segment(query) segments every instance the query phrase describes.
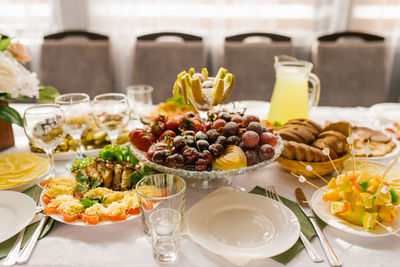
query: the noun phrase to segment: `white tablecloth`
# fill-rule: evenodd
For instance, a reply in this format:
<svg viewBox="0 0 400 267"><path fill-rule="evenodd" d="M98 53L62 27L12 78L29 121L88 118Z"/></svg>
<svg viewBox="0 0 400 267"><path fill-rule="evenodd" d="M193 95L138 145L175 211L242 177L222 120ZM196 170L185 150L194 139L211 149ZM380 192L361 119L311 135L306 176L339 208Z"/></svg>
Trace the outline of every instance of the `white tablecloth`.
<svg viewBox="0 0 400 267"><path fill-rule="evenodd" d="M73 226L57 223L48 236L39 241L27 265L40 267L47 266L159 266L153 259L150 242L143 236L140 217L131 221L112 226L84 227ZM398 266L400 259L400 239L392 236L377 238L364 238L347 234L328 226L324 231L341 259L344 266ZM233 185L242 187L249 191L255 186L275 185L279 194L295 201L294 189L299 186L303 188L308 198L310 198L315 189L305 184L301 184L277 164L274 163L264 168L252 173L233 178ZM183 239L181 246L181 256L175 266L231 266L231 263L219 256L212 253L187 239ZM368 123L367 108L345 108L319 107L312 111L311 117L320 123L344 119L360 123ZM28 142L21 128L14 126L16 146L3 152L24 151L29 151ZM309 266L313 265L303 249L287 266ZM187 193L187 209L207 194L189 189ZM250 105L249 112L257 112L262 118L266 116L268 107L266 103L256 102ZM284 266L272 259L252 260L247 266ZM312 242L321 254L325 256L317 238L313 238ZM58 171L63 171L66 162L56 162ZM325 262L316 264L316 266L330 266L325 257ZM16 105L17 109L22 109L26 106ZM323 182L313 181L322 186Z"/></svg>

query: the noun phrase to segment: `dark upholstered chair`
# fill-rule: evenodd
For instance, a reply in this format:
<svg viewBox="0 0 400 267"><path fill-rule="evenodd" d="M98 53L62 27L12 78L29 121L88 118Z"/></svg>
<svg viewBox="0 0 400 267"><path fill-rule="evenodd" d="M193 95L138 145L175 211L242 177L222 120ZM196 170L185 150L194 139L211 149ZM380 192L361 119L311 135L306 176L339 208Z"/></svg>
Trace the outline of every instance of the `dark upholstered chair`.
<svg viewBox="0 0 400 267"><path fill-rule="evenodd" d="M42 46L41 61L41 84L53 86L58 89L60 93L84 92L93 97L98 94L117 91L114 84L113 65L111 59L110 43L107 36L81 31L68 31L45 36Z"/></svg>
<svg viewBox="0 0 400 267"><path fill-rule="evenodd" d="M269 101L271 97L275 80L274 57L282 54L293 55L293 48L290 38L285 36L267 33L246 33L225 38L223 66L230 72L234 74L236 78L236 82L228 101L241 100L258 100ZM250 42L252 38L254 42Z"/></svg>
<svg viewBox="0 0 400 267"><path fill-rule="evenodd" d="M320 105L349 106L369 106L379 102L384 102L386 98L385 87L386 66L385 61L386 46L383 37L374 35L356 32L342 32L320 37L313 50L313 55L314 71L320 79L321 85Z"/></svg>
<svg viewBox="0 0 400 267"><path fill-rule="evenodd" d="M202 67L206 67L206 52L201 37L187 34L168 32L164 32L141 36L137 38L134 54L134 60L132 74L132 84L146 84L154 86L153 99L154 104L163 101L172 96L172 89L178 73L184 70L188 70L190 67L194 67L199 73Z"/></svg>

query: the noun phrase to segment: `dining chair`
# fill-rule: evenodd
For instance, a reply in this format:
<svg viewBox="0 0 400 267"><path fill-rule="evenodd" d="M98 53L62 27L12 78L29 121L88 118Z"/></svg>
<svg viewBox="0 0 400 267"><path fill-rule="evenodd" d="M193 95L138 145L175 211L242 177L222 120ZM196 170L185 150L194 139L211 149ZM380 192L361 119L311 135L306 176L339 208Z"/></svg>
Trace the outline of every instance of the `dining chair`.
<svg viewBox="0 0 400 267"><path fill-rule="evenodd" d="M206 67L206 51L203 42L202 37L188 34L173 32L161 32L159 33L154 33L137 37L137 41L134 50L134 56L132 72L132 84L147 84L154 87L153 98L153 103L164 101L172 96L172 89L178 73L189 68L194 67L196 71L201 72L201 68Z"/></svg>
<svg viewBox="0 0 400 267"><path fill-rule="evenodd" d="M274 57L282 54L289 55L293 55L294 51L290 37L269 33L252 32L226 37L224 45L223 66L236 76L235 86L228 100L258 100L269 101L271 97L275 80Z"/></svg>
<svg viewBox="0 0 400 267"><path fill-rule="evenodd" d="M93 97L98 94L117 91L114 84L113 65L111 55L109 37L102 35L84 31L65 31L59 33L51 34L44 37L44 41L42 45L40 69L41 69L41 84L53 86L58 89L60 93L84 92Z"/></svg>
<svg viewBox="0 0 400 267"><path fill-rule="evenodd" d="M318 76L321 81L321 86L320 105L341 106L370 106L376 103L385 101L387 94L385 89L386 65L386 49L385 38L380 36L367 33L357 32L341 32L319 37L317 42L313 46L312 56L314 65L314 71Z"/></svg>

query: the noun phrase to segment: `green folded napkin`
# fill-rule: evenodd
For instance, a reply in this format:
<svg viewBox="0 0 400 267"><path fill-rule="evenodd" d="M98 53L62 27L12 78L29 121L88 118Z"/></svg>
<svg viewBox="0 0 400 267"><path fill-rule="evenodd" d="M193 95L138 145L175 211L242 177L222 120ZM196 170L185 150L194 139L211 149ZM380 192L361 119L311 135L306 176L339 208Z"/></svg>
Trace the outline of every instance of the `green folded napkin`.
<svg viewBox="0 0 400 267"><path fill-rule="evenodd" d="M297 203L280 196L281 199L285 206L289 208L297 217L299 221L301 226L301 230L308 240L313 239L311 238L317 235L311 223L306 215L301 210ZM283 253L272 258L283 264L286 264L290 262L300 250L304 247L303 243L299 239L290 249ZM266 196L266 192L265 189L257 186L251 190L250 193ZM326 224L316 216L318 223L322 231L326 225Z"/></svg>
<svg viewBox="0 0 400 267"><path fill-rule="evenodd" d="M16 234L16 235L1 243L0 244L0 259L8 255L9 252L12 248L16 239L17 239L18 234ZM22 246L20 247L23 247L33 234L39 224L39 222L35 222L27 227L26 228L22 242ZM48 219L45 226L44 227L39 238L40 239L47 235L53 227L54 223L54 219ZM32 197L35 191L39 190L40 193L43 189L37 185L34 185L28 189L23 192L23 193L28 195Z"/></svg>

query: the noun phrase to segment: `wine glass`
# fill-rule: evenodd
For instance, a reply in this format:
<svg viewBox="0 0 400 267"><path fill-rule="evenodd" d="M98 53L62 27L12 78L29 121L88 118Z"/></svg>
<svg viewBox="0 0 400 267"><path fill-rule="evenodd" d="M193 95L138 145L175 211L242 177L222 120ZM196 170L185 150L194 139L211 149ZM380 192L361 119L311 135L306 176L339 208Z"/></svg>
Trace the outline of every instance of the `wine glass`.
<svg viewBox="0 0 400 267"><path fill-rule="evenodd" d="M149 85L131 85L126 88L126 89L128 100L129 105L132 112L132 118L136 120L139 120L142 115L149 114L151 110L153 102L152 101L152 93L154 90L153 86Z"/></svg>
<svg viewBox="0 0 400 267"><path fill-rule="evenodd" d="M51 164L49 175L53 176L55 175L54 156L54 150L61 142L65 137L66 133L65 128L65 122L64 113L60 105L53 104L45 104L41 105L36 105L29 108L25 111L23 121L25 134L34 145L44 150Z"/></svg>
<svg viewBox="0 0 400 267"><path fill-rule="evenodd" d="M75 142L77 149L77 154L76 159L82 159L83 157L81 142L81 137L83 133L88 127L91 121L90 114L90 98L87 94L83 93L71 93L69 94L65 94L58 96L55 100L56 104L59 104L62 108L65 114L66 131L69 133Z"/></svg>
<svg viewBox="0 0 400 267"><path fill-rule="evenodd" d="M110 139L112 144L116 144L118 136L126 126L129 120L129 107L127 97L126 95L118 93L107 93L105 94L97 95L93 101L93 117L98 127L105 131L108 135Z"/></svg>

